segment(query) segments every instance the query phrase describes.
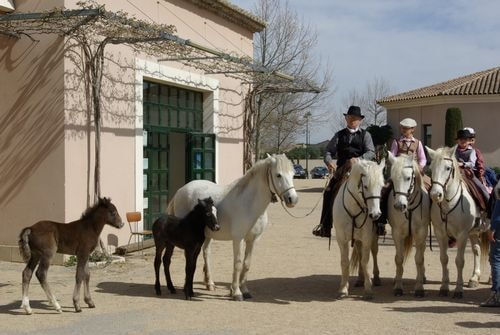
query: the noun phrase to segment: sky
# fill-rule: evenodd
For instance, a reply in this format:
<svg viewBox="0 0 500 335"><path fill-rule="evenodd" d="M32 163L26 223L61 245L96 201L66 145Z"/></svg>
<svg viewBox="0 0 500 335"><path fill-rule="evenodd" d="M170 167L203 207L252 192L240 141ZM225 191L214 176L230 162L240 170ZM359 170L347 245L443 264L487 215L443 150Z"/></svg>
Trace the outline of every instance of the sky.
<svg viewBox="0 0 500 335"><path fill-rule="evenodd" d="M303 21L311 24L318 31L318 44L315 51L320 58L328 62L333 71L332 95L328 108L337 111L344 108L343 103L351 90L362 92L368 83L376 78L386 81L394 94L426 86L494 67L500 66L500 1L496 0L342 0L288 0L289 5L302 17ZM311 143L317 143L331 138L335 129L328 121L312 126ZM253 8L255 0L231 0L232 3L248 10Z"/></svg>

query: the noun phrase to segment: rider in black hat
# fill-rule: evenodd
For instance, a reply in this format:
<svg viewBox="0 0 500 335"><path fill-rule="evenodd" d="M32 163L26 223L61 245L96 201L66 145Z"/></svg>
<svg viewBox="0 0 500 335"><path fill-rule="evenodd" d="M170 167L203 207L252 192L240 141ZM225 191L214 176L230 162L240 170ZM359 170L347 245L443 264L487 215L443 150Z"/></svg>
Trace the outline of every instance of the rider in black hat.
<svg viewBox="0 0 500 335"><path fill-rule="evenodd" d="M364 117L359 106L350 106L346 114L344 112L347 127L337 132L327 146L327 150L324 161L327 166L332 177L323 195L323 207L321 217L320 224L314 228L313 234L317 236L327 237L331 237L333 200L342 182L347 176L353 163L359 158L370 160L375 159L375 152L373 142L370 133L359 127ZM337 158L336 165L333 158Z"/></svg>

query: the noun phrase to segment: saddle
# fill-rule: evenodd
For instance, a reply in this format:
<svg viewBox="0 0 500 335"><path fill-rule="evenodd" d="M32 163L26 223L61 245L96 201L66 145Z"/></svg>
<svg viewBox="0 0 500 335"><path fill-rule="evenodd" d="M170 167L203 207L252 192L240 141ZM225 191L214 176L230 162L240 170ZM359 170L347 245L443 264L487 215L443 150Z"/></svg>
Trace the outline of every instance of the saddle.
<svg viewBox="0 0 500 335"><path fill-rule="evenodd" d="M481 211L486 211L489 200L489 196L486 194L486 190L482 190L481 181L472 174L468 173L466 169L461 170L463 178L468 190L477 206L479 207Z"/></svg>

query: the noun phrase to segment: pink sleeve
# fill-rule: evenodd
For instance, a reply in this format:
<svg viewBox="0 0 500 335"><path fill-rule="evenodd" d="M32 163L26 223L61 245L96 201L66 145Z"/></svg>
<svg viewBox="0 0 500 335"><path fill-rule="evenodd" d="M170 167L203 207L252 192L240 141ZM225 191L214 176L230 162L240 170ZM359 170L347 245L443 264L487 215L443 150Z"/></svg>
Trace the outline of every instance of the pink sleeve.
<svg viewBox="0 0 500 335"><path fill-rule="evenodd" d="M398 145L396 140L394 139L391 146L391 150L390 150L394 156L397 156L398 154Z"/></svg>
<svg viewBox="0 0 500 335"><path fill-rule="evenodd" d="M427 162L425 154L422 143L420 140L418 145L417 152L417 159L418 165L422 168L424 168Z"/></svg>

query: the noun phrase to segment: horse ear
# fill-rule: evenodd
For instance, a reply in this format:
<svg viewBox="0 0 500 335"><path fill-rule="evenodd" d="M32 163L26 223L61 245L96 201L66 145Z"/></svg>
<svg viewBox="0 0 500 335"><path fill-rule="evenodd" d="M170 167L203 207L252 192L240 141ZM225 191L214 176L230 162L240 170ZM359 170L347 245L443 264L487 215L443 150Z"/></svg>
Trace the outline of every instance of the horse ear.
<svg viewBox="0 0 500 335"><path fill-rule="evenodd" d="M388 155L387 156L388 159L391 164L394 164L395 160L396 159L394 155L391 151L387 151Z"/></svg>
<svg viewBox="0 0 500 335"><path fill-rule="evenodd" d="M266 153L267 158L273 157L268 153Z"/></svg>
<svg viewBox="0 0 500 335"><path fill-rule="evenodd" d="M454 157L458 146L456 144L452 147L451 147L449 151L450 157Z"/></svg>
<svg viewBox="0 0 500 335"><path fill-rule="evenodd" d="M427 146L425 146L426 149L432 161L434 159L436 155L436 151Z"/></svg>

